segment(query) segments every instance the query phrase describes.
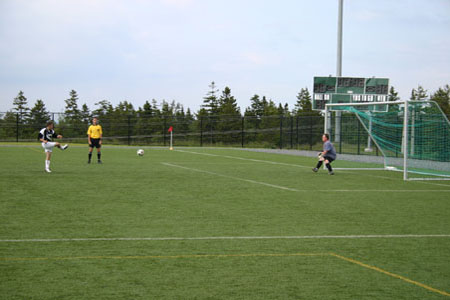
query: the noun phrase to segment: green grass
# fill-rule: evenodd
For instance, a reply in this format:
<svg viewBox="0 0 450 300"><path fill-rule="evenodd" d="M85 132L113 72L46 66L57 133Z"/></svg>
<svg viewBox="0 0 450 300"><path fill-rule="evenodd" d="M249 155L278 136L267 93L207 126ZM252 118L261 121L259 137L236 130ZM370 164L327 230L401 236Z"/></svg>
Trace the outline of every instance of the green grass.
<svg viewBox="0 0 450 300"><path fill-rule="evenodd" d="M337 171L334 177L323 171L315 174L310 170L315 163L314 158L223 149L184 148L179 151L146 148L145 157L137 157L136 148L112 147L103 148L103 164L86 165L87 147L71 147L65 153L55 149L52 160L53 174L44 174L44 153L39 146L2 147L0 152L0 294L2 299L445 299L450 292L450 182L403 182L400 173L381 171ZM346 236L351 235L448 235L439 237L286 238L247 239L163 239L172 238L310 236ZM332 164L336 167L361 165L337 160ZM95 238L137 238L137 240L95 240ZM164 238L159 240L144 240L138 238ZM94 240L59 240L78 238ZM43 241L23 241L28 239L43 239Z"/></svg>

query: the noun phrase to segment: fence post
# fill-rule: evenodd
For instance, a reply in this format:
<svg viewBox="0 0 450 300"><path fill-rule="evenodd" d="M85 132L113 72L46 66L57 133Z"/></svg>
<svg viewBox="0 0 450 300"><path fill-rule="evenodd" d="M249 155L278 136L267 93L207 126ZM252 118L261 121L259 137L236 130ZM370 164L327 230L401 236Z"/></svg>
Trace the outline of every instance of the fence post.
<svg viewBox="0 0 450 300"><path fill-rule="evenodd" d="M166 145L166 116L163 116L163 143L165 147Z"/></svg>
<svg viewBox="0 0 450 300"><path fill-rule="evenodd" d="M241 124L242 122L241 131L241 145L243 149L244 147L244 127L245 117L241 117Z"/></svg>
<svg viewBox="0 0 450 300"><path fill-rule="evenodd" d="M130 145L131 141L131 115L129 115L127 116L128 120L128 145Z"/></svg>
<svg viewBox="0 0 450 300"><path fill-rule="evenodd" d="M19 113L16 113L16 142L19 142Z"/></svg>
<svg viewBox="0 0 450 300"><path fill-rule="evenodd" d="M299 146L299 130L298 126L299 116L296 116L296 147L298 150Z"/></svg>
<svg viewBox="0 0 450 300"><path fill-rule="evenodd" d="M344 136L343 132L346 132L342 130L342 120L343 116L341 114L341 117L339 119L340 124L339 128L341 129L339 141L339 152L341 155L342 151L342 144L343 134Z"/></svg>
<svg viewBox="0 0 450 300"><path fill-rule="evenodd" d="M290 120L290 147L292 150L293 146L293 118L291 115Z"/></svg>
<svg viewBox="0 0 450 300"><path fill-rule="evenodd" d="M280 149L282 149L283 145L283 132L282 128L283 122L283 115L280 115Z"/></svg>
<svg viewBox="0 0 450 300"><path fill-rule="evenodd" d="M360 155L360 123L358 120L358 129L357 133L358 137L357 136L358 145L357 154Z"/></svg>
<svg viewBox="0 0 450 300"><path fill-rule="evenodd" d="M310 125L309 131L310 135L310 150L312 150L313 142L313 116L309 116L310 122L309 121Z"/></svg>
<svg viewBox="0 0 450 300"><path fill-rule="evenodd" d="M202 131L203 127L203 117L200 117L200 147L204 146L203 145L203 129Z"/></svg>
<svg viewBox="0 0 450 300"><path fill-rule="evenodd" d="M211 134L211 147L213 144L213 127L211 119L211 116L207 117L209 118L209 130Z"/></svg>

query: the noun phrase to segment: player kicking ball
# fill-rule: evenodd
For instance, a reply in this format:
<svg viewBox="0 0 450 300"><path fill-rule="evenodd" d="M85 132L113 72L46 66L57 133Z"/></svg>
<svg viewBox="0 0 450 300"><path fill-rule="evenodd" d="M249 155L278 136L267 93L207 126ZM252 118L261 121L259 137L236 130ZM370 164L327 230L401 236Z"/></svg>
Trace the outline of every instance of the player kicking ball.
<svg viewBox="0 0 450 300"><path fill-rule="evenodd" d="M60 148L62 150L68 149L68 145L61 146L61 144L57 142L52 142L53 138L56 138L61 139L63 135L57 135L54 130L54 125L53 121L48 121L45 128L44 128L39 132L38 139L42 142L42 146L45 150L46 155L45 166L45 171L49 173L51 173L50 166L50 161L53 148L56 147Z"/></svg>
<svg viewBox="0 0 450 300"><path fill-rule="evenodd" d="M336 158L336 151L334 147L330 141L329 140L329 134L323 134L322 139L323 143L323 152L319 152L318 157L319 155L319 160L316 167L314 169L313 167L313 172L318 172L323 163L324 161L326 166L330 175L334 175L334 173L331 166L331 162L335 160Z"/></svg>

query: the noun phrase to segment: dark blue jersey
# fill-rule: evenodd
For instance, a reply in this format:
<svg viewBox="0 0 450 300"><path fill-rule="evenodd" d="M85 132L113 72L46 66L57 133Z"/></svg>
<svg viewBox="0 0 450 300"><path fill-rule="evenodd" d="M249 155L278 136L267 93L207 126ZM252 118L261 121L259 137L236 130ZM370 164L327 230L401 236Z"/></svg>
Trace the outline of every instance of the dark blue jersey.
<svg viewBox="0 0 450 300"><path fill-rule="evenodd" d="M40 130L38 137L38 139L43 139L47 141L51 142L53 138L57 138L57 135L53 129L52 130L46 129L48 128L44 128Z"/></svg>

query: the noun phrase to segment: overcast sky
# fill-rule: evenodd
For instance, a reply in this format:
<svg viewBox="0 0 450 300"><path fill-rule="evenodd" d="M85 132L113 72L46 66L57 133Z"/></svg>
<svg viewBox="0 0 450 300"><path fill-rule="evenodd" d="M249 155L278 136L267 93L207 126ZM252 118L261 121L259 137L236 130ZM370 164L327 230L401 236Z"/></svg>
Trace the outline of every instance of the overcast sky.
<svg viewBox="0 0 450 300"><path fill-rule="evenodd" d="M229 86L243 112L253 94L265 95L277 102L287 102L292 109L301 88L307 87L311 90L314 76L336 75L336 53L338 0L148 0L0 0L0 111L11 110L13 98L23 90L31 108L37 99L42 99L50 111L62 112L71 89L77 90L80 98L79 105L86 103L93 110L96 102L106 99L115 105L124 100L132 102L136 108L151 99L177 101L197 112L211 81L215 81L219 89ZM409 96L412 89L420 85L432 92L450 82L450 0L344 0L344 15L343 76L387 77L403 98Z"/></svg>

